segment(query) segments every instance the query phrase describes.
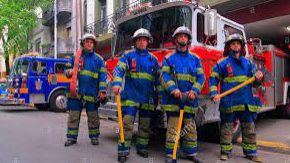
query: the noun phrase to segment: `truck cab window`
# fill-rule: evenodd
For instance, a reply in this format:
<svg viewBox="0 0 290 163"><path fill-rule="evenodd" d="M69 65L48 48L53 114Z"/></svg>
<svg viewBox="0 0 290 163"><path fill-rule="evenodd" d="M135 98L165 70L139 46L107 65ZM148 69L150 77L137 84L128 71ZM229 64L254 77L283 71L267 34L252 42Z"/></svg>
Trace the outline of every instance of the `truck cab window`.
<svg viewBox="0 0 290 163"><path fill-rule="evenodd" d="M65 64L61 63L56 63L55 66L55 73L58 74L63 74L65 69Z"/></svg>
<svg viewBox="0 0 290 163"><path fill-rule="evenodd" d="M46 67L46 63L44 62L38 61L34 61L32 67L32 71L38 74L46 74L47 72Z"/></svg>
<svg viewBox="0 0 290 163"><path fill-rule="evenodd" d="M204 19L204 15L202 13L198 13L197 16L197 41L204 44L212 46L216 46L217 44L217 35L211 36L206 36L204 33L204 24L205 26Z"/></svg>
<svg viewBox="0 0 290 163"><path fill-rule="evenodd" d="M224 31L225 37L226 39L229 35L237 33L238 34L242 35L243 37L243 32L240 30L228 25L225 25L224 27Z"/></svg>

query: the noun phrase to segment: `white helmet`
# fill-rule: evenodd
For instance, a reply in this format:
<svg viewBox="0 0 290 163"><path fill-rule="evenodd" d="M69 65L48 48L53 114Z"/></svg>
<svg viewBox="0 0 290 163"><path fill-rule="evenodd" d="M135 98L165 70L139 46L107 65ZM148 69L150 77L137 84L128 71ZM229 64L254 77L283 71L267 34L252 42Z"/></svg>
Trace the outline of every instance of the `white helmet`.
<svg viewBox="0 0 290 163"><path fill-rule="evenodd" d="M153 38L149 31L147 29L141 28L136 31L135 32L132 38L133 38L134 42L137 38L141 37L145 37L149 39L149 43L153 43Z"/></svg>
<svg viewBox="0 0 290 163"><path fill-rule="evenodd" d="M190 29L185 26L181 26L177 28L172 36L172 38L174 38L179 34L184 34L188 35L188 38L190 42L192 38L192 35Z"/></svg>
<svg viewBox="0 0 290 163"><path fill-rule="evenodd" d="M88 33L87 33L85 34L84 34L81 40L81 46L83 46L83 44L86 39L90 39L93 40L95 45L96 45L97 41L96 36L92 34Z"/></svg>

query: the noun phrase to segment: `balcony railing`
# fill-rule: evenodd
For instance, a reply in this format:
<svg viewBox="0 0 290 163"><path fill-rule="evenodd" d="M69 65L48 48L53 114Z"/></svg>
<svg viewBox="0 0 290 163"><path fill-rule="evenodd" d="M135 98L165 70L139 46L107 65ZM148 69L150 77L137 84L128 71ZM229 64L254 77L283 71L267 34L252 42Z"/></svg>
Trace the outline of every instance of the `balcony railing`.
<svg viewBox="0 0 290 163"><path fill-rule="evenodd" d="M137 0L123 7L118 9L115 13L115 14L110 15L106 18L100 20L85 26L85 28L84 26L85 32L92 33L93 33L97 36L99 36L106 33L110 33L115 31L115 22L119 19L132 14L137 14L143 10L144 9L161 4L166 3L182 1L191 2L191 0Z"/></svg>
<svg viewBox="0 0 290 163"><path fill-rule="evenodd" d="M65 21L71 17L72 11L72 5L71 0L58 0L57 9L58 15L57 13L58 21ZM54 22L54 9L52 8L49 9L43 12L43 25L48 26L52 26Z"/></svg>

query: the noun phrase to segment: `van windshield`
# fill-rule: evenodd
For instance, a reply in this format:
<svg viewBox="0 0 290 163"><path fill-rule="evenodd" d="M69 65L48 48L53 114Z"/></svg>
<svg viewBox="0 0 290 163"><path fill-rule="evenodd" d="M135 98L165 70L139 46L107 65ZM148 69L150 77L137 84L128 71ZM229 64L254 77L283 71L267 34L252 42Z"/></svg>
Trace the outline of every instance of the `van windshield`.
<svg viewBox="0 0 290 163"><path fill-rule="evenodd" d="M28 70L29 66L29 63L31 63L27 60L22 59L18 59L16 60L15 60L11 69L11 75L27 75Z"/></svg>

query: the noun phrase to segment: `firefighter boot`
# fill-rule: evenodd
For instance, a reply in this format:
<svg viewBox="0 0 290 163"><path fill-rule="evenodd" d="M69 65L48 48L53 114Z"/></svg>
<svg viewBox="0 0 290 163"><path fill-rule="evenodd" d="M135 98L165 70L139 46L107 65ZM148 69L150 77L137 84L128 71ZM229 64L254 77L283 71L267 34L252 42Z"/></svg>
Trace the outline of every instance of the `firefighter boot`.
<svg viewBox="0 0 290 163"><path fill-rule="evenodd" d="M174 163L173 159L171 158L173 157L166 157L165 162L166 163Z"/></svg>
<svg viewBox="0 0 290 163"><path fill-rule="evenodd" d="M138 150L137 153L138 155L144 158L148 158L148 151L146 150Z"/></svg>
<svg viewBox="0 0 290 163"><path fill-rule="evenodd" d="M227 154L221 154L220 156L220 160L225 161L227 161L229 159L229 155Z"/></svg>
<svg viewBox="0 0 290 163"><path fill-rule="evenodd" d="M254 162L259 162L259 163L263 162L262 158L261 158L256 155L247 155L249 156L245 156L245 158L250 160Z"/></svg>
<svg viewBox="0 0 290 163"><path fill-rule="evenodd" d="M64 145L66 147L71 146L77 143L77 141L75 140L67 140Z"/></svg>
<svg viewBox="0 0 290 163"><path fill-rule="evenodd" d="M203 161L195 156L186 156L186 159L191 161L195 163L203 163Z"/></svg>
<svg viewBox="0 0 290 163"><path fill-rule="evenodd" d="M128 152L119 152L118 155L118 162L123 163L127 161L127 158L129 154Z"/></svg>
<svg viewBox="0 0 290 163"><path fill-rule="evenodd" d="M92 138L91 140L91 144L94 145L99 145L99 141L98 138Z"/></svg>

